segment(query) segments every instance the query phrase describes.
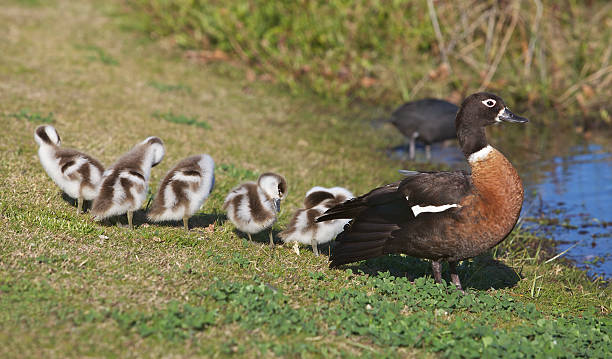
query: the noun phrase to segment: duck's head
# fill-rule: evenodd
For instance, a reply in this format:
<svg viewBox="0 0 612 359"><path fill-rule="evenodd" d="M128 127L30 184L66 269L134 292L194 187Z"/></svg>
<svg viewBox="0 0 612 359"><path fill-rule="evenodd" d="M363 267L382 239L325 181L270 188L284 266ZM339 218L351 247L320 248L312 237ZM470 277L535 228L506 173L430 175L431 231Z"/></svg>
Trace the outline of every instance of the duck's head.
<svg viewBox="0 0 612 359"><path fill-rule="evenodd" d="M503 122L525 123L529 121L526 118L516 115L509 110L502 98L494 94L485 92L480 92L468 96L463 102L457 114L455 122L456 126L458 140L463 152L467 156L487 146L487 142L484 129L487 126Z"/></svg>
<svg viewBox="0 0 612 359"><path fill-rule="evenodd" d="M39 146L46 145L56 146L60 146L61 142L61 139L58 133L54 127L49 125L41 125L36 128L34 136L36 142Z"/></svg>
<svg viewBox="0 0 612 359"><path fill-rule="evenodd" d="M161 162L165 154L165 149L162 141L159 137L151 136L144 140L140 145L148 146L150 151L152 152L152 168Z"/></svg>
<svg viewBox="0 0 612 359"><path fill-rule="evenodd" d="M286 181L283 176L275 173L268 172L261 175L258 180L258 185L274 202L277 212L280 212L280 202L286 197L287 191L287 185Z"/></svg>

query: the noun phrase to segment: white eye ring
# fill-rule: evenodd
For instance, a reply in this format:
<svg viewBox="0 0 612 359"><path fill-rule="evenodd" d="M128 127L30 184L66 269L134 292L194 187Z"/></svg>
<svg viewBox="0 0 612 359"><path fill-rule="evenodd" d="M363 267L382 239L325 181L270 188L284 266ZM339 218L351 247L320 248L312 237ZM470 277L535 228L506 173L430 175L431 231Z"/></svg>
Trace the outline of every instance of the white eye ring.
<svg viewBox="0 0 612 359"><path fill-rule="evenodd" d="M482 101L482 103L486 106L490 108L494 107L496 105L496 101L493 99L487 99Z"/></svg>

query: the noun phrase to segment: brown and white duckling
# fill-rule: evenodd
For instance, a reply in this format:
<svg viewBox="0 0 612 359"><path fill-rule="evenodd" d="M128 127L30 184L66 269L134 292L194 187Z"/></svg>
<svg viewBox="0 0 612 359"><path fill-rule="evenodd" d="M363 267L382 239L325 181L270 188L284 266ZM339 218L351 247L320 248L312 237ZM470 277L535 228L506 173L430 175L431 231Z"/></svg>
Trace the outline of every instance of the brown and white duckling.
<svg viewBox="0 0 612 359"><path fill-rule="evenodd" d="M133 147L130 151L123 155L109 168L104 173L99 193L93 203L91 213L97 221L113 216L127 214L129 226L133 229L133 212L139 209L146 198L151 168L160 163L166 153L162 140L157 137L149 137L142 142Z"/></svg>
<svg viewBox="0 0 612 359"><path fill-rule="evenodd" d="M283 176L273 173L264 173L259 178L257 182L247 182L240 185L231 190L224 202L223 208L227 213L228 217L238 230L246 233L251 241L251 234L256 234L272 226L276 220L280 207L281 200L285 198L287 193L287 183ZM269 236L270 242L270 246L274 246L272 232L270 231Z"/></svg>
<svg viewBox="0 0 612 359"><path fill-rule="evenodd" d="M338 219L322 222L316 222L316 218L320 216L329 209L344 202L349 199L354 198L354 195L347 189L340 187L327 188L316 186L308 191L304 200L304 208L297 210L291 220L288 228L279 234L284 243L294 242L293 250L299 255L299 250L298 243L301 243L312 246L313 252L318 257L318 244L323 244L332 240L342 231L344 227L350 220L346 219Z"/></svg>
<svg viewBox="0 0 612 359"><path fill-rule="evenodd" d="M330 209L316 221L336 219L353 219L336 240L337 244L331 257L331 267L393 253L403 253L414 257L431 259L435 281L441 282L441 260L449 263L452 282L461 290L461 285L456 268L457 262L481 254L504 240L516 225L523 202L523 187L516 170L504 155L489 145L486 138L485 126L503 122L524 123L528 120L513 114L500 97L490 93L481 92L471 95L464 100L456 117L456 129L458 141L471 168L471 174L462 171L450 172L427 172L405 171L406 178L401 181L376 188L368 193Z"/></svg>
<svg viewBox="0 0 612 359"><path fill-rule="evenodd" d="M47 125L43 125L36 128L34 137L39 146L38 155L41 163L46 172L57 185L70 197L77 199L77 214L81 213L83 204L83 200L92 200L97 196L99 189L104 169L103 165L96 159L86 154L72 149L60 147L61 141L59 134L53 126Z"/></svg>
<svg viewBox="0 0 612 359"><path fill-rule="evenodd" d="M176 220L183 219L183 223L185 230L189 230L188 223L189 218L197 211L198 211L213 189L215 179L214 174L214 161L208 154L201 154L188 157L182 160L167 173L160 185L158 191L148 215L149 220L157 222L161 221Z"/></svg>

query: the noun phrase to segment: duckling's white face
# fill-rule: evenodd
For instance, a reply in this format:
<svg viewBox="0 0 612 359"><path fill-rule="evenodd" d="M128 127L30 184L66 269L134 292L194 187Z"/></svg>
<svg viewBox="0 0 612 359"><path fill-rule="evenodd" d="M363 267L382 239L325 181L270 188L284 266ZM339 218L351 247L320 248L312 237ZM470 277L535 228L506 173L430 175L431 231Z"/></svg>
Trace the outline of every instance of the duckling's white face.
<svg viewBox="0 0 612 359"><path fill-rule="evenodd" d="M273 173L265 173L260 176L258 181L258 185L269 198L273 200L276 208L277 212L280 212L280 204L281 200L285 198L287 191L287 187L285 179L281 176L277 174Z"/></svg>
<svg viewBox="0 0 612 359"><path fill-rule="evenodd" d="M277 176L269 175L265 175L259 178L259 185L262 189L270 198L274 199L278 199L282 200L284 198L285 194L281 187L281 182Z"/></svg>
<svg viewBox="0 0 612 359"><path fill-rule="evenodd" d="M150 146L150 151L152 151L152 167L153 167L160 163L165 155L165 149L162 141L159 137L151 136L144 140L141 144Z"/></svg>
<svg viewBox="0 0 612 359"><path fill-rule="evenodd" d="M54 145L58 146L62 143L59 135L54 127L49 125L43 125L38 127L35 131L35 139L36 143L40 146L45 145Z"/></svg>
<svg viewBox="0 0 612 359"><path fill-rule="evenodd" d="M154 144L153 146L152 144L153 158L153 162L152 166L155 166L160 163L165 155L165 149L163 145L159 144Z"/></svg>

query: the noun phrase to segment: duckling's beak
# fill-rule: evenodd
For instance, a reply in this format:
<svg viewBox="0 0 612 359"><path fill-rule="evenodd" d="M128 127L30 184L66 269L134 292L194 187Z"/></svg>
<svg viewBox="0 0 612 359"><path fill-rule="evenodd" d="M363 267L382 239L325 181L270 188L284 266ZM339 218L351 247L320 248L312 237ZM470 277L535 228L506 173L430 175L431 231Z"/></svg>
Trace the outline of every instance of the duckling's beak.
<svg viewBox="0 0 612 359"><path fill-rule="evenodd" d="M275 199L274 202L274 204L276 208L277 212L280 212L281 206L280 208L281 200L279 199Z"/></svg>
<svg viewBox="0 0 612 359"><path fill-rule="evenodd" d="M498 113L496 120L499 121L497 122L503 121L515 123L524 123L528 122L528 119L514 114L506 107Z"/></svg>

